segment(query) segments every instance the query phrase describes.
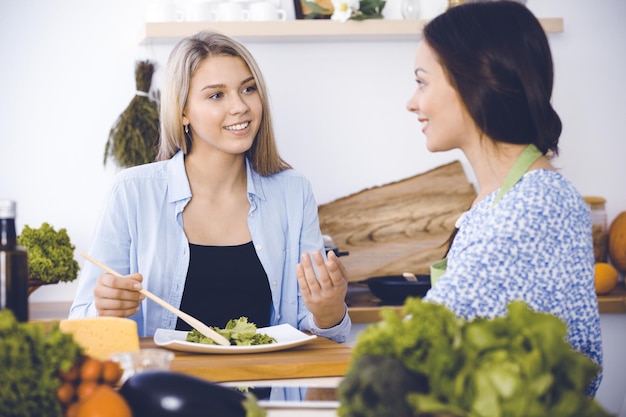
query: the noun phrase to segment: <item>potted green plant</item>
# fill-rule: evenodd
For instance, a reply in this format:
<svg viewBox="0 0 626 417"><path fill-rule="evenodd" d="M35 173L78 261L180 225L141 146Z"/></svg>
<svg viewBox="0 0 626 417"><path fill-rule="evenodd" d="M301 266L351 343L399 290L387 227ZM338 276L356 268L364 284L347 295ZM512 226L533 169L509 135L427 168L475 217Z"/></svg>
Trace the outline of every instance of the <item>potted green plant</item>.
<svg viewBox="0 0 626 417"><path fill-rule="evenodd" d="M60 282L71 282L77 278L79 269L78 263L74 258L74 247L65 228L56 230L49 224L44 222L38 229L25 225L17 240L19 245L24 246L28 251L29 285L29 295L42 285L53 284Z"/></svg>

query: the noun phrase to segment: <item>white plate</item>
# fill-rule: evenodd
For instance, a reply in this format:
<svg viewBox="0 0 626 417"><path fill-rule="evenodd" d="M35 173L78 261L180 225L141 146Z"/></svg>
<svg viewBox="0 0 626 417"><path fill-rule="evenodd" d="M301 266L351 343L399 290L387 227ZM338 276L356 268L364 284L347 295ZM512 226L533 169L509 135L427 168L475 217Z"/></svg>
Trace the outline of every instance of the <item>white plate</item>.
<svg viewBox="0 0 626 417"><path fill-rule="evenodd" d="M262 328L257 329L257 333L264 333L276 339L276 343L248 346L226 346L205 344L186 341L187 331L183 331L164 329L160 328L156 330L154 337L155 345L174 350L186 352L217 354L234 354L255 353L277 351L299 346L309 342L317 337L316 335L308 335L287 324L280 325Z"/></svg>

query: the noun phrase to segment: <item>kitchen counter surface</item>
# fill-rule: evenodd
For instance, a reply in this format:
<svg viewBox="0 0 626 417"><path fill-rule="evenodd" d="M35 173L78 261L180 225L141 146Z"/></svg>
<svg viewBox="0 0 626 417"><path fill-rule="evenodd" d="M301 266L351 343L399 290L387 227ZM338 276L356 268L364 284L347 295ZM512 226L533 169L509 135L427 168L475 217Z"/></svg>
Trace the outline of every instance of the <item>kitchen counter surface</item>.
<svg viewBox="0 0 626 417"><path fill-rule="evenodd" d="M319 336L311 341L301 346L276 352L220 355L216 354L190 353L174 351L175 356L171 364L171 370L217 382L272 379L285 379L321 377L340 377L344 375L350 363L352 348ZM142 338L140 344L142 349L156 347L152 338Z"/></svg>
<svg viewBox="0 0 626 417"><path fill-rule="evenodd" d="M602 315L605 361L605 375L597 398L617 415L624 400L623 379L624 360L623 351L623 324L626 317L626 286L621 282L610 294L599 296L599 304ZM353 333L349 342L339 346L340 350L348 350L354 343L359 333L370 323L379 321L381 308L386 306L381 305L379 300L373 296L365 285L358 285L355 292L354 284L350 284L350 291L346 299L349 306L349 313L353 322ZM235 376L240 381L221 382L225 384L243 385L249 382L253 385L309 386L320 387L337 386L341 380L342 376L308 377L301 375L297 378L289 378L282 375L283 379L259 380L260 375L252 377L246 374ZM66 318L71 302L62 301L60 302L42 302L30 303L30 320L51 320ZM317 417L336 417L336 410L328 409L309 409L298 407L288 408L268 409L268 417L306 416ZM399 312L402 306L387 306ZM328 341L330 346L337 347ZM348 352L340 352L342 356ZM338 366L345 367L345 363ZM340 368L336 373L341 373Z"/></svg>
<svg viewBox="0 0 626 417"><path fill-rule="evenodd" d="M346 300L348 306L348 310L353 323L367 323L376 322L380 320L379 314L382 307L389 307L400 312L401 306L387 306L382 304L380 300L371 294L366 284L354 283L350 283ZM30 319L62 319L67 317L71 303L70 301L63 301L59 302L30 302ZM598 296L600 313L603 314L626 314L626 286L622 281L615 289L608 294Z"/></svg>
<svg viewBox="0 0 626 417"><path fill-rule="evenodd" d="M179 352L174 351L175 356L170 365L171 370L230 386L243 387L272 387L281 391L290 387L306 388L306 397L297 402L270 401L263 405L267 412L268 417L306 416L315 417L337 417L336 407L337 403L335 397L328 405L324 406L314 400L322 401L322 398L309 397L310 393L314 393L316 388L336 388L346 371L351 358L352 350L349 346L331 341L322 337L318 337L307 344L294 348L275 352L228 355L203 354ZM156 348L152 338L141 338L140 343L141 348ZM327 392L327 389L319 392Z"/></svg>
<svg viewBox="0 0 626 417"><path fill-rule="evenodd" d="M618 284L618 286L608 294L598 296L599 305L599 309L601 314L615 314L626 313L626 286L623 282Z"/></svg>
<svg viewBox="0 0 626 417"><path fill-rule="evenodd" d="M370 292L366 284L358 283L350 283L346 299L349 309L349 313L353 323L370 323L380 321L380 312L383 307L391 308L399 312L403 306L395 305L385 305ZM599 308L601 314L626 314L626 287L624 283L619 283L617 287L608 294L598 296Z"/></svg>

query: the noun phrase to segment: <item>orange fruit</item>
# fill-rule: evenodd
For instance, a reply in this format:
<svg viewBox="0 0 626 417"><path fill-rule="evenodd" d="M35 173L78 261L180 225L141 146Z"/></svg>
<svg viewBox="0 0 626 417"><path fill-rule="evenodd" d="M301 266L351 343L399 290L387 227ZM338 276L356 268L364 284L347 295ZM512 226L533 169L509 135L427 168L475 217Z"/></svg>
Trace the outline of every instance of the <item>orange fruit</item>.
<svg viewBox="0 0 626 417"><path fill-rule="evenodd" d="M596 294L606 294L613 290L617 286L618 280L618 272L615 267L608 263L599 262L595 264L595 288Z"/></svg>
<svg viewBox="0 0 626 417"><path fill-rule="evenodd" d="M97 389L101 385L95 381L81 381L76 388L76 394L79 400L83 400L92 395Z"/></svg>
<svg viewBox="0 0 626 417"><path fill-rule="evenodd" d="M115 362L111 360L107 360L102 363L102 379L104 383L115 386L119 381L123 374L123 371L119 363Z"/></svg>
<svg viewBox="0 0 626 417"><path fill-rule="evenodd" d="M70 404L65 411L65 417L77 417L78 410L79 406L79 403L78 402L74 402Z"/></svg>
<svg viewBox="0 0 626 417"><path fill-rule="evenodd" d="M57 398L62 405L66 406L70 404L75 398L76 392L75 388L73 384L69 382L63 382L57 389Z"/></svg>
<svg viewBox="0 0 626 417"><path fill-rule="evenodd" d="M617 215L617 217L612 221L609 229L608 246L610 259L613 265L619 270L624 273L626 273L626 210Z"/></svg>
<svg viewBox="0 0 626 417"><path fill-rule="evenodd" d="M118 393L115 389L108 385L100 385L94 393L78 404L77 417L132 417L132 412L128 404L122 395Z"/></svg>
<svg viewBox="0 0 626 417"><path fill-rule="evenodd" d="M80 363L78 360L72 367L70 370L66 371L60 371L59 374L62 381L68 382L72 382L72 383L79 379L80 375Z"/></svg>
<svg viewBox="0 0 626 417"><path fill-rule="evenodd" d="M102 362L92 357L87 356L84 359L79 370L80 376L81 381L97 381L101 378L102 372Z"/></svg>

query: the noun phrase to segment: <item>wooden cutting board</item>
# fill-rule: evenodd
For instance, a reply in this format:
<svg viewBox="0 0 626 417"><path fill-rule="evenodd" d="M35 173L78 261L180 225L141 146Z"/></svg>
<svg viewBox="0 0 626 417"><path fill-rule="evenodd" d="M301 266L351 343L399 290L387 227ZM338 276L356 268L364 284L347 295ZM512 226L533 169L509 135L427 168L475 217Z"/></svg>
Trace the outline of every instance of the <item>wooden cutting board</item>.
<svg viewBox="0 0 626 417"><path fill-rule="evenodd" d="M461 213L469 208L476 195L473 185L469 182L459 161L455 161L424 173L392 183L364 190L318 207L322 233L330 235L340 250L349 252L349 256L341 258L349 273L349 281L359 281L373 276L386 275L398 275L408 271L417 274L427 274L431 263L442 258L446 249L446 241L454 229L455 223Z"/></svg>
<svg viewBox="0 0 626 417"><path fill-rule="evenodd" d="M198 377L215 382L281 379L342 376L347 372L353 350L349 347L319 336L305 345L281 351L262 353L229 355L217 354L200 354L172 351L176 355L170 366L170 370ZM151 338L141 338L141 348L158 348Z"/></svg>

